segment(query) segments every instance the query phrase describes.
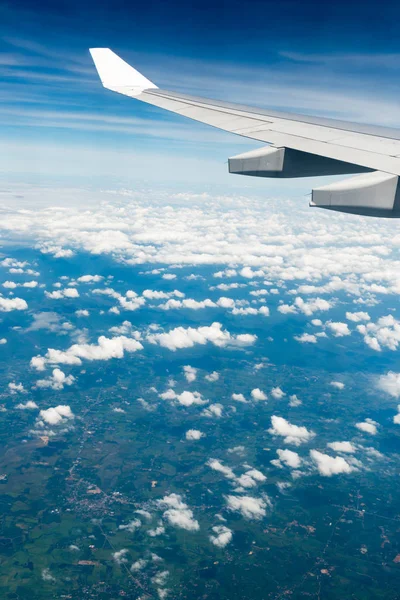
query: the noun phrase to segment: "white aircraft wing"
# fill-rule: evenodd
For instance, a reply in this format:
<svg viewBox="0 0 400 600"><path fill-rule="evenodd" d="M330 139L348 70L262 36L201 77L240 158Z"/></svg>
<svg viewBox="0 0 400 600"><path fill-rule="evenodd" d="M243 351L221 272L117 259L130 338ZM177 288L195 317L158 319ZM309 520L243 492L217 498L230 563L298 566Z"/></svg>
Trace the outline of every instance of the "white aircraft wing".
<svg viewBox="0 0 400 600"><path fill-rule="evenodd" d="M400 187L397 180L400 175L400 130L351 123L330 119L318 118L239 105L162 90L107 48L97 48L90 51L103 85L108 89L231 133L269 144L259 149L229 158L229 169L231 173L265 177L300 177L360 173L360 175L313 190L311 205L346 212L377 216L400 217Z"/></svg>

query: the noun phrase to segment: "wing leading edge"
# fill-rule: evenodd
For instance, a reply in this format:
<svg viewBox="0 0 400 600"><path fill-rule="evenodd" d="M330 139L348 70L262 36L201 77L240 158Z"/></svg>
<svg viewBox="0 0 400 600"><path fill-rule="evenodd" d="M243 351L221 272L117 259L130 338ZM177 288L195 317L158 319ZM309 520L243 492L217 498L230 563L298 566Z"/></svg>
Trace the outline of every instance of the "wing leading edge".
<svg viewBox="0 0 400 600"><path fill-rule="evenodd" d="M228 159L230 173L266 177L302 177L326 175L362 173L356 177L314 190L310 205L329 209L368 215L392 217L400 217L400 187L397 182L400 175L400 130L355 124L329 119L315 118L283 112L265 110L162 90L107 48L97 48L90 51L102 83L105 88L231 133L272 145Z"/></svg>

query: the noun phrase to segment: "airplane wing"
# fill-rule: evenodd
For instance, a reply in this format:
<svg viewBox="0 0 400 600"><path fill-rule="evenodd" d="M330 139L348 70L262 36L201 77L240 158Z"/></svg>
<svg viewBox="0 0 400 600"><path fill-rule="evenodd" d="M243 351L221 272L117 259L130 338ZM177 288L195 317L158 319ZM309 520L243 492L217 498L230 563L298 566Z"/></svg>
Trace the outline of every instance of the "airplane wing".
<svg viewBox="0 0 400 600"><path fill-rule="evenodd" d="M90 51L102 83L105 88L231 133L266 143L267 146L229 158L229 169L231 173L263 177L303 177L359 173L358 176L314 189L310 205L340 211L373 216L400 217L400 188L398 181L400 174L400 130L351 123L347 122L256 108L162 90L107 48L95 48Z"/></svg>

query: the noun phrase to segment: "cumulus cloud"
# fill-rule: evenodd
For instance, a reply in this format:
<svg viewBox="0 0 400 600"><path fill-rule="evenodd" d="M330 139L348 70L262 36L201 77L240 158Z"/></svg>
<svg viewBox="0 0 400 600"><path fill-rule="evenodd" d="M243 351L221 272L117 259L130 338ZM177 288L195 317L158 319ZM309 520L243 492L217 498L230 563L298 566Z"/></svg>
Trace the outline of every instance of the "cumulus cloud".
<svg viewBox="0 0 400 600"><path fill-rule="evenodd" d="M313 431L309 431L306 427L294 425L292 424L282 417L274 415L271 418L272 427L268 430L271 435L283 437L285 442L293 444L297 446L309 441L316 435Z"/></svg>
<svg viewBox="0 0 400 600"><path fill-rule="evenodd" d="M139 559L133 563L130 568L131 573L132 572L136 572L141 570L146 566L148 561L147 561L144 559Z"/></svg>
<svg viewBox="0 0 400 600"><path fill-rule="evenodd" d="M314 334L304 333L298 336L294 336L294 339L299 342L302 343L317 343L317 338Z"/></svg>
<svg viewBox="0 0 400 600"><path fill-rule="evenodd" d="M347 324L342 322L327 322L326 324L328 328L332 331L334 336L337 337L342 337L350 335L351 333L349 329Z"/></svg>
<svg viewBox="0 0 400 600"><path fill-rule="evenodd" d="M370 319L370 315L366 312L358 311L360 312L346 312L346 319L351 321L354 322L369 321Z"/></svg>
<svg viewBox="0 0 400 600"><path fill-rule="evenodd" d="M391 314L378 319L376 323L369 323L357 326L357 331L363 335L364 341L371 349L380 352L384 348L394 351L398 349L400 341L400 321L396 320Z"/></svg>
<svg viewBox="0 0 400 600"><path fill-rule="evenodd" d="M180 404L187 407L194 405L201 405L206 404L209 400L204 399L200 393L196 391L192 392L188 391L183 391L182 393L178 394L171 388L165 392L160 394L160 398L164 400L171 400L176 401Z"/></svg>
<svg viewBox="0 0 400 600"><path fill-rule="evenodd" d="M266 509L269 504L269 500L245 495L238 496L229 495L225 497L228 509L233 511L240 512L243 517L249 520L253 519L258 520L262 519L266 514Z"/></svg>
<svg viewBox="0 0 400 600"><path fill-rule="evenodd" d="M147 338L150 343L157 344L170 350L175 351L179 349L192 347L197 344L203 345L211 343L219 347L235 346L237 347L253 345L258 337L251 334L244 334L232 335L227 330L223 330L221 323L215 322L211 326L207 326L196 328L190 328L178 327L169 331L168 333L162 333L148 334Z"/></svg>
<svg viewBox="0 0 400 600"><path fill-rule="evenodd" d="M173 526L190 531L198 531L200 528L198 521L193 517L193 511L189 509L188 505L182 501L182 497L178 494L172 493L157 501L158 507L164 510L163 517Z"/></svg>
<svg viewBox="0 0 400 600"><path fill-rule="evenodd" d="M241 393L232 393L232 400L236 401L237 402L245 403L247 402L243 394Z"/></svg>
<svg viewBox="0 0 400 600"><path fill-rule="evenodd" d="M52 374L49 378L45 379L37 380L35 385L39 388L50 388L56 390L62 390L65 386L69 386L73 384L76 379L71 375L66 376L64 372L57 368L53 370Z"/></svg>
<svg viewBox="0 0 400 600"><path fill-rule="evenodd" d="M298 313L302 313L307 316L311 316L314 312L321 311L327 311L334 305L326 300L319 298L312 299L306 302L301 297L297 297L292 305L282 304L278 306L278 311L283 314Z"/></svg>
<svg viewBox="0 0 400 600"><path fill-rule="evenodd" d="M70 406L66 405L57 405L59 406L49 408L44 410L40 410L39 416L44 422L50 425L59 425L75 417L71 410Z"/></svg>
<svg viewBox="0 0 400 600"><path fill-rule="evenodd" d="M267 400L267 396L262 390L258 388L254 388L251 392L251 395L254 400L258 401L262 401Z"/></svg>
<svg viewBox="0 0 400 600"><path fill-rule="evenodd" d="M75 313L78 317L88 317L89 315L89 311L85 309L78 309L80 310L76 310Z"/></svg>
<svg viewBox="0 0 400 600"><path fill-rule="evenodd" d="M38 409L38 405L33 401L30 400L25 403L21 403L17 405L16 404L16 409L23 410L31 410Z"/></svg>
<svg viewBox="0 0 400 600"><path fill-rule="evenodd" d="M27 393L24 387L21 383L10 382L8 385L9 392L14 395L18 393Z"/></svg>
<svg viewBox="0 0 400 600"><path fill-rule="evenodd" d="M50 299L59 300L59 299L68 298L77 298L79 297L79 293L77 289L73 287L69 287L71 288L60 289L50 292L45 291L45 295Z"/></svg>
<svg viewBox="0 0 400 600"><path fill-rule="evenodd" d="M147 535L149 535L151 537L157 537L164 534L165 532L165 528L162 524L162 521L160 521L157 527L147 530Z"/></svg>
<svg viewBox="0 0 400 600"><path fill-rule="evenodd" d="M143 349L142 345L139 341L123 336L108 338L104 336L99 336L97 344L75 344L71 346L65 351L49 348L45 357L33 357L30 365L38 370L43 370L45 363L57 364L81 365L83 359L88 361L101 360L109 360L113 358L123 358L125 352L131 353Z"/></svg>
<svg viewBox="0 0 400 600"><path fill-rule="evenodd" d="M310 455L313 461L315 462L319 472L323 476L329 477L336 474L346 473L347 474L353 471L355 469L343 458L338 456L336 457L332 457L328 455L313 449L314 450L310 450Z"/></svg>
<svg viewBox="0 0 400 600"><path fill-rule="evenodd" d="M290 396L289 397L289 406L293 408L300 406L302 403L302 402L295 394Z"/></svg>
<svg viewBox="0 0 400 600"><path fill-rule="evenodd" d="M219 377L219 373L217 371L213 371L212 373L205 375L205 379L210 382L213 382L218 381Z"/></svg>
<svg viewBox="0 0 400 600"><path fill-rule="evenodd" d="M391 371L386 374L379 377L378 382L378 388L379 388L387 393L391 396L395 398L400 398L400 373L396 373Z"/></svg>
<svg viewBox="0 0 400 600"><path fill-rule="evenodd" d="M344 441L342 442L332 442L327 444L327 446L336 452L349 453L354 453L356 450L355 446L350 442L348 441Z"/></svg>
<svg viewBox="0 0 400 600"><path fill-rule="evenodd" d="M183 367L184 373L186 380L190 383L196 380L197 374L197 369L191 366L188 365Z"/></svg>
<svg viewBox="0 0 400 600"><path fill-rule="evenodd" d="M199 430L193 429L191 429L187 431L185 435L186 439L191 441L198 440L205 436L205 434Z"/></svg>
<svg viewBox="0 0 400 600"><path fill-rule="evenodd" d="M129 532L130 533L134 533L137 529L141 527L142 523L141 523L140 519L134 519L128 522L129 523L119 525L118 529L121 530L125 530Z"/></svg>
<svg viewBox="0 0 400 600"><path fill-rule="evenodd" d="M276 399L281 399L286 395L280 387L276 387L271 389L271 396Z"/></svg>
<svg viewBox="0 0 400 600"><path fill-rule="evenodd" d="M177 297L181 298L185 297L185 294L177 290L175 290L171 292L167 292L147 289L143 291L142 296L146 298L151 300L158 299L168 299L174 296Z"/></svg>
<svg viewBox="0 0 400 600"><path fill-rule="evenodd" d="M19 311L28 309L28 305L25 300L18 297L12 298L5 298L2 296L0 296L0 312L10 312L15 310Z"/></svg>
<svg viewBox="0 0 400 600"><path fill-rule="evenodd" d="M116 551L112 553L112 557L117 564L118 565L126 564L128 561L127 555L129 554L129 550L124 548L122 550Z"/></svg>
<svg viewBox="0 0 400 600"><path fill-rule="evenodd" d="M218 525L211 528L214 533L215 534L210 536L210 540L216 547L223 548L231 542L233 534L231 530L227 527L223 525Z"/></svg>
<svg viewBox="0 0 400 600"><path fill-rule="evenodd" d="M223 409L223 405L219 403L215 403L210 405L202 411L201 415L207 417L211 418L215 417L218 418L222 417Z"/></svg>
<svg viewBox="0 0 400 600"><path fill-rule="evenodd" d="M393 421L395 425L396 424L400 425L400 403L397 407L397 409L398 413L393 417Z"/></svg>
<svg viewBox="0 0 400 600"><path fill-rule="evenodd" d="M84 275L79 277L77 280L80 283L87 283L91 284L93 283L97 283L103 280L104 278L103 276L97 275L91 275L87 274L89 275Z"/></svg>
<svg viewBox="0 0 400 600"><path fill-rule="evenodd" d="M213 470L221 473L236 487L235 491L244 491L243 489L256 487L258 484L266 481L266 477L260 470L253 468L248 468L244 474L237 476L231 468L225 465L220 461L216 459L209 459L206 464Z"/></svg>
<svg viewBox="0 0 400 600"><path fill-rule="evenodd" d="M368 433L372 435L376 435L377 433L377 429L378 423L369 418L368 418L363 422L359 422L355 424L355 427L359 429L361 431L365 433Z"/></svg>
<svg viewBox="0 0 400 600"><path fill-rule="evenodd" d="M236 476L231 468L222 464L219 460L215 459L209 459L206 464L212 469L221 473L227 478L230 479L236 479Z"/></svg>
<svg viewBox="0 0 400 600"><path fill-rule="evenodd" d="M279 461L283 463L287 466L291 468L295 468L296 469L300 467L302 461L298 453L295 452L288 449L278 449L277 452L279 459Z"/></svg>
<svg viewBox="0 0 400 600"><path fill-rule="evenodd" d="M331 386L337 388L335 389L343 390L345 388L345 384L341 382L337 381L331 381L330 384Z"/></svg>

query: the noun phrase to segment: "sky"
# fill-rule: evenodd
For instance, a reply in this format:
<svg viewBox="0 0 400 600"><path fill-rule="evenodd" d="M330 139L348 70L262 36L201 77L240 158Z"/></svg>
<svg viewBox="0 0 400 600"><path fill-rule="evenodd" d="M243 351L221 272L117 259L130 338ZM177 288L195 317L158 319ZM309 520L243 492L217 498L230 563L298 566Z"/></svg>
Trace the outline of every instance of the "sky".
<svg viewBox="0 0 400 600"><path fill-rule="evenodd" d="M384 10L376 11L376 2L339 2L323 4L310 1L250 1L245 3L216 1L127 3L61 1L56 2L0 2L0 79L1 175L48 182L53 178L67 178L72 184L86 177L98 180L126 179L150 181L154 184L234 185L260 189L267 182L246 178L241 182L227 174L227 157L254 147L256 143L186 120L103 89L88 53L88 47L110 47L162 88L260 106L392 126L400 126L398 107L400 56L396 43L400 8L397 2L385 2ZM293 182L280 182L279 190L293 190ZM295 189L305 190L311 186L300 181ZM268 191L278 189L274 182L268 182Z"/></svg>

